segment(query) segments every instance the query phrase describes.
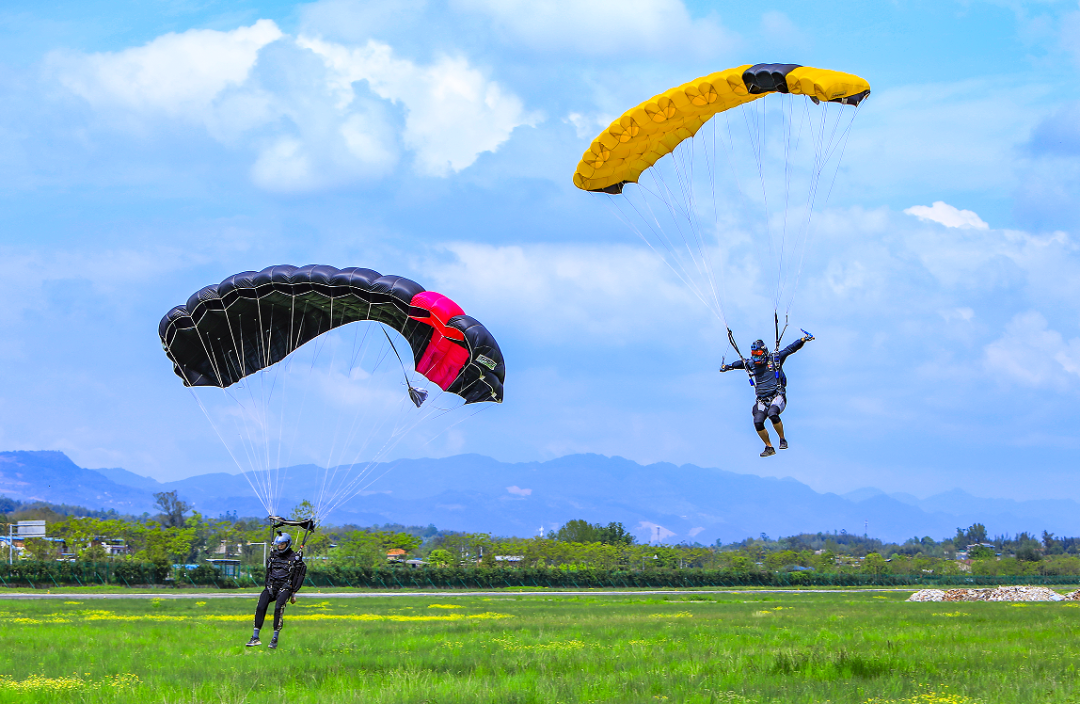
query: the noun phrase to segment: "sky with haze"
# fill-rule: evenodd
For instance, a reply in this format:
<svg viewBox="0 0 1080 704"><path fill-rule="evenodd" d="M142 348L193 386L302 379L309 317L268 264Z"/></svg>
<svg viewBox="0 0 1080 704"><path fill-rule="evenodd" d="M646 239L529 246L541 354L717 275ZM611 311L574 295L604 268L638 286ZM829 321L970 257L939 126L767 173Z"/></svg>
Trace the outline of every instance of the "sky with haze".
<svg viewBox="0 0 1080 704"><path fill-rule="evenodd" d="M798 479L823 492L871 486L925 496L959 486L980 497L1080 497L1077 401L1080 390L1080 107L1080 7L1076 2L962 1L733 3L668 0L472 0L284 3L235 0L9 2L0 7L0 297L0 450L62 450L83 467L119 467L163 480L235 468L202 414L172 372L156 335L159 318L197 289L234 273L280 263L361 266L405 276L452 297L496 334L507 361L506 400L424 450L435 456L474 452L506 461L532 461L588 452ZM596 200L573 186L570 175L592 138L623 110L674 85L733 65L785 61L855 73L868 79L874 92L861 108L827 205L819 209L793 322L819 338L789 360L788 451L766 461L749 419L752 394L743 376L716 373L726 349L724 330L661 262ZM742 315L738 291L729 294L741 338L769 337L772 321ZM747 291L761 284L750 269L734 273Z"/></svg>

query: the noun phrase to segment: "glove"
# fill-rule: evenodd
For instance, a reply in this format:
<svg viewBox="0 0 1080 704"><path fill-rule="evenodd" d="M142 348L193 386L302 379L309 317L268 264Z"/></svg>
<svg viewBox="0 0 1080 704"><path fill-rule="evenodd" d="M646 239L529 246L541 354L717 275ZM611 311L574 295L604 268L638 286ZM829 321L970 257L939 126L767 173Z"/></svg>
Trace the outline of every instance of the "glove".
<svg viewBox="0 0 1080 704"><path fill-rule="evenodd" d="M295 604L296 603L296 599L295 595L290 595L290 602L291 604Z"/></svg>
<svg viewBox="0 0 1080 704"><path fill-rule="evenodd" d="M811 341L815 339L814 336L810 335L806 335L801 338L801 341L805 343Z"/></svg>
<svg viewBox="0 0 1080 704"><path fill-rule="evenodd" d="M719 372L724 373L732 369L728 365L724 364L720 367Z"/></svg>

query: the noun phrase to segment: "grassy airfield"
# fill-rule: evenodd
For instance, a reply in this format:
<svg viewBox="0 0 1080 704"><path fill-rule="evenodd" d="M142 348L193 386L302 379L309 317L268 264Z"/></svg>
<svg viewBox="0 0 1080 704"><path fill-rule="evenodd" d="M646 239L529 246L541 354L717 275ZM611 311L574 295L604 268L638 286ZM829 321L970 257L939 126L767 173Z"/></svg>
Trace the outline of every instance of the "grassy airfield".
<svg viewBox="0 0 1080 704"><path fill-rule="evenodd" d="M834 593L572 596L544 595L330 598L307 592L288 611L280 649L246 648L255 603L244 599L80 599L79 594L55 601L0 601L0 702L222 702L509 703L630 702L1004 704L1080 702L1077 667L1080 656L1080 603L905 603L906 593Z"/></svg>

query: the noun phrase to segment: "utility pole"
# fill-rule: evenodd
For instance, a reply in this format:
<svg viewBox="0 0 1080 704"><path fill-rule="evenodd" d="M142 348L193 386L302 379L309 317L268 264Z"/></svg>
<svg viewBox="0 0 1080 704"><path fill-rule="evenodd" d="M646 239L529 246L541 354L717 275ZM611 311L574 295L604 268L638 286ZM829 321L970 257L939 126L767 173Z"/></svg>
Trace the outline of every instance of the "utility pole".
<svg viewBox="0 0 1080 704"><path fill-rule="evenodd" d="M12 530L13 524L9 523L8 525L9 529L8 543L9 545L9 565L13 563L13 539Z"/></svg>

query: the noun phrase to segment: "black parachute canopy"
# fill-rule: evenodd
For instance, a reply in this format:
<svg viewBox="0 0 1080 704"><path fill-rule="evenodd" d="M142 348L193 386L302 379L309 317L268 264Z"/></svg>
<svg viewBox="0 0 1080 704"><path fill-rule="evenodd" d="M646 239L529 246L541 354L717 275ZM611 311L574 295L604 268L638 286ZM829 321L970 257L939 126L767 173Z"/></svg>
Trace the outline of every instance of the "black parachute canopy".
<svg viewBox="0 0 1080 704"><path fill-rule="evenodd" d="M159 337L176 373L187 386L215 386L224 388L281 360L307 342L335 328L357 321L378 321L400 332L411 346L417 371L445 390L463 397L466 403L503 400L504 360L496 340L480 322L465 314L457 304L441 294L429 292L410 279L356 267L340 269L324 265L276 265L257 272L242 272L195 292L185 304L171 309L159 323Z"/></svg>

